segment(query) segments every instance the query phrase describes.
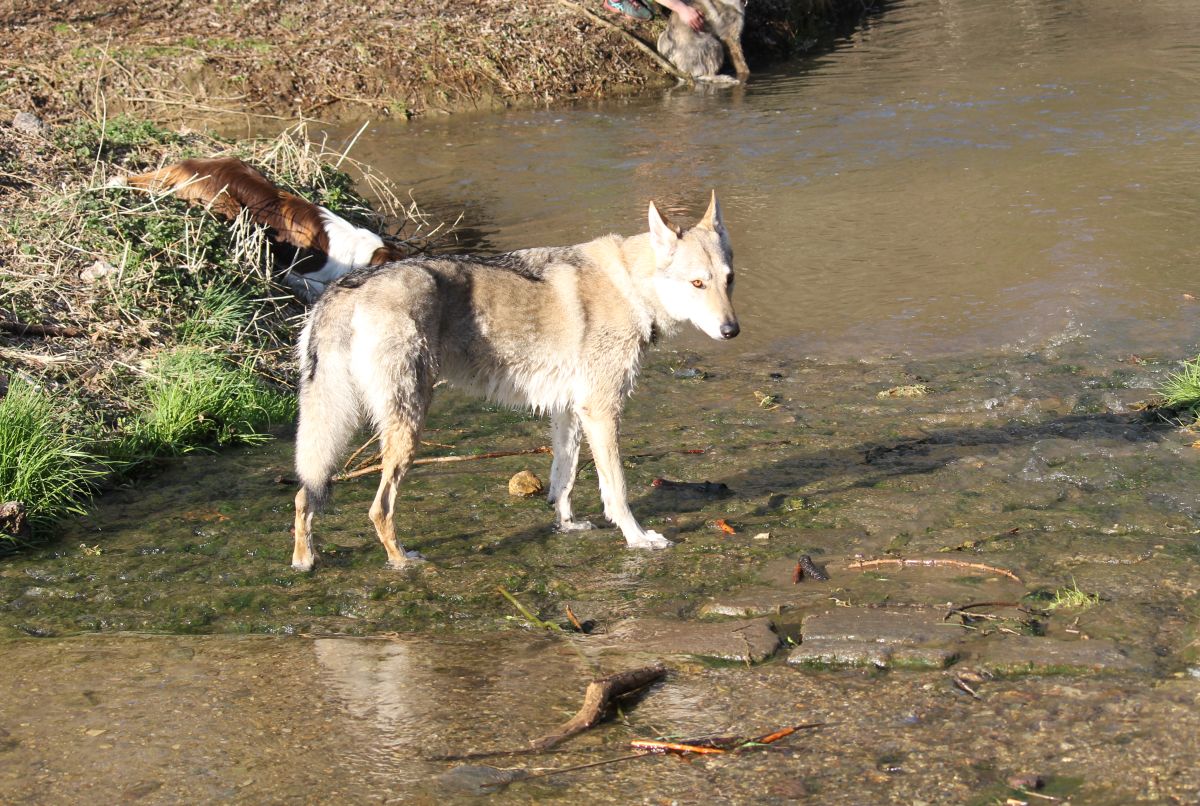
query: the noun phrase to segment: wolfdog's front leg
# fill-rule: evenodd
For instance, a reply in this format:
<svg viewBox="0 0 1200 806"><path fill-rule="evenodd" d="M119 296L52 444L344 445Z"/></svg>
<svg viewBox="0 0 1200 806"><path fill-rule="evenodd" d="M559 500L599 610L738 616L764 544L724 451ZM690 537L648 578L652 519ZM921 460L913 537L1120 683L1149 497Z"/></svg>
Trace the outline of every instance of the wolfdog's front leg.
<svg viewBox="0 0 1200 806"><path fill-rule="evenodd" d="M580 422L572 410L566 410L552 415L552 432L553 454L548 502L555 507L555 527L564 532L594 529L593 523L574 519L570 498L576 477L581 438Z"/></svg>
<svg viewBox="0 0 1200 806"><path fill-rule="evenodd" d="M630 548L657 549L670 547L673 543L657 532L643 529L637 522L628 506L625 482L618 450L618 406L614 404L610 410L598 411L585 406L579 416L596 464L600 489L606 517L619 527Z"/></svg>

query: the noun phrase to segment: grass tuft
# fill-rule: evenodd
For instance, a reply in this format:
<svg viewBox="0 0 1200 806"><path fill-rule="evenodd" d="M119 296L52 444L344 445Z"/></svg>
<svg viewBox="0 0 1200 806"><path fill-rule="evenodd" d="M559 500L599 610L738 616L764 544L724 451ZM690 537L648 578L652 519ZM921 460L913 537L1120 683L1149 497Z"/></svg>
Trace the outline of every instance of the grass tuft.
<svg viewBox="0 0 1200 806"><path fill-rule="evenodd" d="M1176 373L1172 373L1160 387L1159 392L1163 398L1166 406L1180 412L1189 413L1194 416L1200 414L1200 355L1197 358L1184 362L1180 371Z"/></svg>
<svg viewBox="0 0 1200 806"><path fill-rule="evenodd" d="M133 462L156 456L185 454L209 445L252 444L270 439L264 431L295 418L296 405L294 396L269 389L254 372L224 357L197 346L177 347L161 355L144 377L141 410L136 418L122 423L124 435L116 450L117 455Z"/></svg>
<svg viewBox="0 0 1200 806"><path fill-rule="evenodd" d="M1051 610L1060 609L1067 609L1080 610L1089 608L1101 602L1101 596L1094 594L1089 594L1080 589L1073 578L1071 586L1056 590L1052 597L1046 604L1046 608Z"/></svg>
<svg viewBox="0 0 1200 806"><path fill-rule="evenodd" d="M80 440L68 432L64 419L57 413L58 403L45 392L21 378L13 378L4 397L0 399L0 502L17 501L24 503L31 523L35 528L64 513L84 513L82 500L101 471L94 457L78 445Z"/></svg>

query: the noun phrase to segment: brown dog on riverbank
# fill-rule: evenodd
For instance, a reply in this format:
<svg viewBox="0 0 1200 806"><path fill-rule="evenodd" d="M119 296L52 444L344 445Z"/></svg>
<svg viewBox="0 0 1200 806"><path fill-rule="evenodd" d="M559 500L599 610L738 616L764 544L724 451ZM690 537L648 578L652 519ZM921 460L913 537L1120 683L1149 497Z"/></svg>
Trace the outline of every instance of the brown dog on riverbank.
<svg viewBox="0 0 1200 806"><path fill-rule="evenodd" d="M277 261L296 282L293 290L310 301L320 296L327 284L357 268L402 259L406 253L386 243L375 233L354 225L325 208L279 188L258 170L234 157L188 159L143 174L114 178L109 184L115 187L129 186L154 191L170 191L178 197L207 207L222 218L233 220L246 213L254 224L266 228L268 237L277 250L282 247L288 254L275 251Z"/></svg>

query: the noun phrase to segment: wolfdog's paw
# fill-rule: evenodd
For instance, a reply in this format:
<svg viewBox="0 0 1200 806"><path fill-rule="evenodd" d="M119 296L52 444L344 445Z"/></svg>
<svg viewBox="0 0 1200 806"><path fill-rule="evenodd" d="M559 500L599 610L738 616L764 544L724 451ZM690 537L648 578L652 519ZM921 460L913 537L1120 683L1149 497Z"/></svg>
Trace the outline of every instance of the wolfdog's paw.
<svg viewBox="0 0 1200 806"><path fill-rule="evenodd" d="M291 567L295 570L303 572L310 572L313 570L315 562L314 563L315 558L310 557L307 561L292 560Z"/></svg>
<svg viewBox="0 0 1200 806"><path fill-rule="evenodd" d="M594 524L589 521L581 520L569 520L556 522L555 529L560 532L565 533L591 530L595 528Z"/></svg>
<svg viewBox="0 0 1200 806"><path fill-rule="evenodd" d="M675 544L666 538L661 534L652 530L647 530L642 536L633 538L627 538L627 543L630 548L654 550L669 548Z"/></svg>
<svg viewBox="0 0 1200 806"><path fill-rule="evenodd" d="M404 570L412 568L428 562L420 552L414 550L404 551L405 560L401 563L389 561L385 565L392 570Z"/></svg>

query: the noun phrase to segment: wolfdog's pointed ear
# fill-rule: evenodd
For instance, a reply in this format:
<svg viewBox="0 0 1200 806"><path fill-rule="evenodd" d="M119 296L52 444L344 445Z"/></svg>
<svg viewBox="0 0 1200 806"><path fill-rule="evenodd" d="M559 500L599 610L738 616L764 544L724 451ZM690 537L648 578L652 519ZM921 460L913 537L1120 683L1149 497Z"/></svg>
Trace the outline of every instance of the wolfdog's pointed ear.
<svg viewBox="0 0 1200 806"><path fill-rule="evenodd" d="M703 218L698 222L697 226L719 232L723 229L723 225L720 206L714 189L711 194L710 204Z"/></svg>
<svg viewBox="0 0 1200 806"><path fill-rule="evenodd" d="M655 254L659 259L664 261L670 258L673 253L679 238L677 231L669 224L659 212L653 202L650 202L648 212L648 216L652 247Z"/></svg>

